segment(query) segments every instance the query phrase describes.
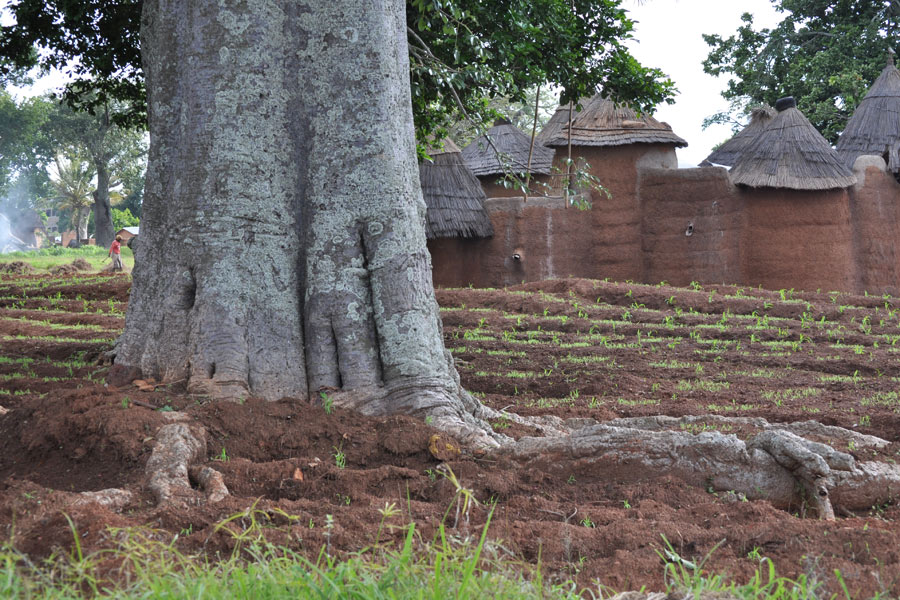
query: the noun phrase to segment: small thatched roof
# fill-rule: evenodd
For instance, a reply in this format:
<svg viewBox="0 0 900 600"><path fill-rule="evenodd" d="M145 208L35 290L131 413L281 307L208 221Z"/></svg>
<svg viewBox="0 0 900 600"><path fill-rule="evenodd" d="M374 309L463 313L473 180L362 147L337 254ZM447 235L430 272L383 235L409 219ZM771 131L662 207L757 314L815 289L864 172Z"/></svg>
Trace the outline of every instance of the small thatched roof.
<svg viewBox="0 0 900 600"><path fill-rule="evenodd" d="M761 132L757 135L738 158L730 172L733 183L753 187L762 187L804 190L823 190L849 187L857 182L851 170L844 165L834 150L802 113L797 108L793 98L783 98L776 103L777 114Z"/></svg>
<svg viewBox="0 0 900 600"><path fill-rule="evenodd" d="M887 161L890 170L896 174L900 169L900 157L897 152L900 141L900 72L895 66L892 52L887 64L853 114L839 140L836 149L840 157L847 166L852 167L856 159L861 155L872 155L883 156L888 153Z"/></svg>
<svg viewBox="0 0 900 600"><path fill-rule="evenodd" d="M493 236L493 226L484 207L485 194L480 183L463 162L458 148L451 140L445 139L442 148L429 147L428 152L434 162L423 161L419 166L421 186L427 207L426 218L426 235L428 239L455 237L472 238L484 238Z"/></svg>
<svg viewBox="0 0 900 600"><path fill-rule="evenodd" d="M528 172L528 160L531 143L531 138L516 127L507 121L499 121L484 134L478 137L462 150L463 161L476 176L498 175L506 172L521 173ZM542 146L536 138L532 155L530 172L534 174L550 174L555 150Z"/></svg>
<svg viewBox="0 0 900 600"><path fill-rule="evenodd" d="M636 112L626 105L618 104L598 94L586 101L581 101L582 111L573 113L572 134L572 146L614 146L641 143L655 143L672 144L678 147L687 147L687 142L675 134L669 125L661 122L648 115L638 116ZM568 142L568 127L569 109L567 105L559 107L538 138L547 146L555 147L566 146Z"/></svg>
<svg viewBox="0 0 900 600"><path fill-rule="evenodd" d="M753 108L749 124L709 155L704 161L718 165L733 166L740 155L752 142L756 135L760 133L776 114L775 110L768 106Z"/></svg>

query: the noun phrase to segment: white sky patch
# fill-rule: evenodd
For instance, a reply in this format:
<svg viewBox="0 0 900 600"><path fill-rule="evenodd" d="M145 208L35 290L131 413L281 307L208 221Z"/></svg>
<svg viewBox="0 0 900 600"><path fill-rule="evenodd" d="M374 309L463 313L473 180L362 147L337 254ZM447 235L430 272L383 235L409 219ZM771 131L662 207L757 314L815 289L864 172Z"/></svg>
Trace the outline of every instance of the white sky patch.
<svg viewBox="0 0 900 600"><path fill-rule="evenodd" d="M716 34L727 37L735 33L741 24L740 16L746 12L754 14L754 28L773 27L785 17L774 10L772 0L630 0L624 0L623 5L636 23L633 40L627 43L634 56L645 66L661 68L674 82L679 91L674 105L661 105L654 117L670 124L675 132L689 143L689 147L678 150L679 166L686 167L697 165L710 153L713 147L731 137L731 127L715 125L703 131L702 126L703 119L729 106L720 93L726 88L727 76L717 78L704 74L702 64L711 49L702 39L702 34Z"/></svg>

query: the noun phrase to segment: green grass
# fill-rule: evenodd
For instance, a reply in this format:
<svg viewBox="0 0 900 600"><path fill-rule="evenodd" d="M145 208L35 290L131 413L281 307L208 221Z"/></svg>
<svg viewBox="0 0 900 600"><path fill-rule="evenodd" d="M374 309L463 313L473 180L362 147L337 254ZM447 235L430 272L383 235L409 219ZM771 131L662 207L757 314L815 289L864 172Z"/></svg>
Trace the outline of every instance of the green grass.
<svg viewBox="0 0 900 600"><path fill-rule="evenodd" d="M135 598L273 599L340 598L369 599L408 599L466 598L571 600L614 596L615 591L596 581L583 590L570 580L544 576L540 567L509 559L503 548L487 539L487 525L478 537L460 541L442 528L432 543L420 539L413 525L408 525L401 545L393 549L379 544L339 560L322 548L316 560L309 560L288 548L271 545L257 535L244 536L249 532L234 533L241 541L235 554L215 562L181 553L173 541L160 541L158 533L148 529L112 530L110 538L118 540L118 547L93 554L83 554L78 543L70 555L58 555L35 566L9 545L0 548L0 598L59 600L79 598L130 599ZM733 598L741 600L811 600L823 597L822 582L801 575L796 580L778 576L773 562L754 549L757 566L744 584L704 570L709 555L699 561L680 557L668 542L659 552L661 559L661 579L670 598ZM840 571L835 571L833 582L850 595ZM119 565L114 569L102 568L112 564Z"/></svg>
<svg viewBox="0 0 900 600"><path fill-rule="evenodd" d="M78 258L82 258L91 264L92 268L99 271L109 263L107 255L108 249L94 246L90 246L76 249L56 247L45 248L37 250L14 252L0 255L0 264L18 261L24 261L39 271L46 270L59 265L68 264ZM133 253L127 246L123 246L121 252L123 263L128 271L133 270L134 262Z"/></svg>

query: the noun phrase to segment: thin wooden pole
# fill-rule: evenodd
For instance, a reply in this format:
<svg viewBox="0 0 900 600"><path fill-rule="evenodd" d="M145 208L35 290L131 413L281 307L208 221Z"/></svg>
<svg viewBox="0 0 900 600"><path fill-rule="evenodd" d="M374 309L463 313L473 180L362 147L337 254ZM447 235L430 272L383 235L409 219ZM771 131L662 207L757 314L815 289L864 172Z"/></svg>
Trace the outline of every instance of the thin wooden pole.
<svg viewBox="0 0 900 600"><path fill-rule="evenodd" d="M567 173L565 190L566 188L566 200L565 205L567 209L569 206L569 198L572 187L572 123L574 106L574 102L570 100L569 109L567 131Z"/></svg>
<svg viewBox="0 0 900 600"><path fill-rule="evenodd" d="M522 202L527 202L530 185L532 160L535 143L537 122L538 122L539 103L540 93L540 84L536 90L536 95L531 140L527 164L526 181L526 187Z"/></svg>

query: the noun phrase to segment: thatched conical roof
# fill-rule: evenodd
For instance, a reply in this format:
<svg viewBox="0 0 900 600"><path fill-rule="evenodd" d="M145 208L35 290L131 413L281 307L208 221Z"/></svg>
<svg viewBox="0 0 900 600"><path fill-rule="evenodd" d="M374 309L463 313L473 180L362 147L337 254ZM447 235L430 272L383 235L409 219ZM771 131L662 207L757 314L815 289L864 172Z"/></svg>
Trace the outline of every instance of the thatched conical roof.
<svg viewBox="0 0 900 600"><path fill-rule="evenodd" d="M582 111L573 113L572 132L572 146L614 146L641 143L657 143L672 144L678 147L687 147L687 142L675 134L669 125L661 122L648 115L638 116L636 112L626 105L618 104L598 94L586 101L581 101ZM554 147L566 146L568 142L568 127L569 109L567 105L559 107L538 138L547 146Z"/></svg>
<svg viewBox="0 0 900 600"><path fill-rule="evenodd" d="M895 173L900 171L900 158L897 151L900 144L900 73L894 64L893 54L891 54L887 65L872 86L853 114L839 140L836 149L840 157L847 166L852 167L856 159L861 155L871 155L884 156L887 152L889 169Z"/></svg>
<svg viewBox="0 0 900 600"><path fill-rule="evenodd" d="M460 237L467 238L484 238L493 236L493 229L491 221L484 207L485 194L480 183L462 161L460 150L450 139L444 139L443 148L429 147L428 152L434 162L423 161L419 166L420 180L424 198L427 206L426 219L426 235L428 239Z"/></svg>
<svg viewBox="0 0 900 600"><path fill-rule="evenodd" d="M756 136L737 160L730 172L732 181L737 184L753 187L762 187L804 190L821 190L845 188L856 183L856 178L850 169L844 165L834 150L802 113L797 108L793 98L784 98L775 103L778 113L760 133Z"/></svg>
<svg viewBox="0 0 900 600"><path fill-rule="evenodd" d="M524 173L528 171L528 162L531 138L509 122L500 120L483 135L478 137L462 150L463 161L476 176L498 175L510 171L514 173ZM550 174L555 150L545 147L535 140L530 170L531 174ZM490 137L490 143L486 137Z"/></svg>
<svg viewBox="0 0 900 600"><path fill-rule="evenodd" d="M749 124L709 155L705 160L706 162L719 165L732 166L740 155L752 142L756 135L760 133L776 114L775 110L768 106L753 108Z"/></svg>

